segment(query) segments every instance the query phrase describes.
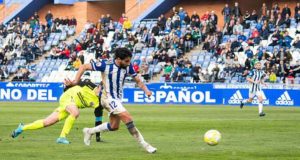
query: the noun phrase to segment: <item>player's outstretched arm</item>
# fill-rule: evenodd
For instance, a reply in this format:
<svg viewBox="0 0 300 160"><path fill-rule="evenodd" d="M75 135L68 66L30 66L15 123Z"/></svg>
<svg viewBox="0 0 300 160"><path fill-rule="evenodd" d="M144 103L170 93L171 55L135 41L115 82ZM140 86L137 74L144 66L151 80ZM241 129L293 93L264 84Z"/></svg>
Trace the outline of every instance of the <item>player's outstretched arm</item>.
<svg viewBox="0 0 300 160"><path fill-rule="evenodd" d="M149 98L152 94L152 93L148 88L141 80L138 76L135 76L134 79L138 86L138 87L142 89Z"/></svg>
<svg viewBox="0 0 300 160"><path fill-rule="evenodd" d="M77 85L80 81L81 77L85 71L89 70L93 70L92 65L90 64L85 64L80 66L78 71L77 72L74 80L72 81L69 79L65 79L65 82L64 82L66 86L72 86Z"/></svg>

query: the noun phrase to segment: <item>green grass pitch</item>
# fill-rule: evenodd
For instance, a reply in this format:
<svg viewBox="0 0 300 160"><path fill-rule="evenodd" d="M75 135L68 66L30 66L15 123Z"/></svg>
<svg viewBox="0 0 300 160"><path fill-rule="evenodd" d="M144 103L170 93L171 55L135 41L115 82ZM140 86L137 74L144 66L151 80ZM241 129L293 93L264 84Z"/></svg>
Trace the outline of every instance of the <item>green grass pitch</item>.
<svg viewBox="0 0 300 160"><path fill-rule="evenodd" d="M101 143L96 143L93 136L91 147L84 146L82 132L82 127L92 127L94 123L93 109L83 109L68 138L73 143L69 145L63 145L54 143L59 135L62 128L63 121L51 127L39 130L25 132L15 139L9 137L12 130L17 127L19 122L27 123L39 119L43 118L52 112L56 107L57 103L6 103L0 102L0 159L3 160L73 160L105 160L124 159L135 160L140 159L145 160L149 159L158 160L166 159L171 160L175 159L182 160L201 159L222 160L231 159L272 160L276 159L289 160L300 159L300 108L280 107L265 107L266 117L260 118L257 113L257 107L246 107L242 110L237 107L203 106L145 105L127 105L126 108L132 113L136 125L142 133L147 141L159 149L156 154L148 154L141 148L129 134L125 126L121 125L120 130L113 133L104 133L102 137L105 142ZM209 146L203 142L203 134L210 129L218 129L222 134L222 139L220 144L216 146ZM105 122L107 119L107 113L105 113Z"/></svg>

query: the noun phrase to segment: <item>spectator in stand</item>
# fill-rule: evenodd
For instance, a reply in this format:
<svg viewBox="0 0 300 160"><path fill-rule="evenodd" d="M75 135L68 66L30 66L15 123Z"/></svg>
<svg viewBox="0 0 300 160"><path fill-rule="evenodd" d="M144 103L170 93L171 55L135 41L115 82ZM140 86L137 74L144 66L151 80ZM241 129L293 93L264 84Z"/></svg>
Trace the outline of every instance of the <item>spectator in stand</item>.
<svg viewBox="0 0 300 160"><path fill-rule="evenodd" d="M236 35L243 32L243 27L238 20L236 23L236 25L234 25L233 30L233 34L237 34Z"/></svg>
<svg viewBox="0 0 300 160"><path fill-rule="evenodd" d="M166 32L170 32L172 30L173 26L171 18L168 18L165 24L165 30Z"/></svg>
<svg viewBox="0 0 300 160"><path fill-rule="evenodd" d="M275 24L276 26L279 26L279 27L282 26L284 24L284 18L282 17L282 14L278 14L278 17ZM284 17L285 17L285 16Z"/></svg>
<svg viewBox="0 0 300 160"><path fill-rule="evenodd" d="M290 18L291 15L291 11L287 4L285 4L283 10L282 8L281 16L283 17L287 16L285 15L288 14Z"/></svg>
<svg viewBox="0 0 300 160"><path fill-rule="evenodd" d="M170 58L171 62L173 62L174 58L175 60L177 56L177 52L173 45L171 45L170 50L169 48L167 53L169 58Z"/></svg>
<svg viewBox="0 0 300 160"><path fill-rule="evenodd" d="M185 13L184 20L183 18L184 24L189 25L191 21L191 19L189 15L187 14L189 13Z"/></svg>
<svg viewBox="0 0 300 160"><path fill-rule="evenodd" d="M82 64L82 63L79 57L77 57L75 61L73 63L73 68L76 70L80 69L79 68Z"/></svg>
<svg viewBox="0 0 300 160"><path fill-rule="evenodd" d="M193 68L192 66L192 70L191 73L192 71L193 82L194 82L198 83L200 80L200 76L199 75L201 72L201 68L199 64L197 62Z"/></svg>
<svg viewBox="0 0 300 160"><path fill-rule="evenodd" d="M276 29L271 38L272 42L270 45L270 46L274 46L279 45L280 39L282 39L282 35L281 37L280 33L278 29Z"/></svg>
<svg viewBox="0 0 300 160"><path fill-rule="evenodd" d="M167 62L164 68L164 75L162 76L164 76L166 81L170 81L170 76L173 69L173 67L170 62Z"/></svg>
<svg viewBox="0 0 300 160"><path fill-rule="evenodd" d="M296 37L296 39L293 44L294 47L298 49L300 49L300 41L299 37Z"/></svg>
<svg viewBox="0 0 300 160"><path fill-rule="evenodd" d="M224 16L224 23L229 23L231 14L231 10L229 6L227 5L229 4L225 4L225 6L222 11L222 15Z"/></svg>
<svg viewBox="0 0 300 160"><path fill-rule="evenodd" d="M261 36L263 40L268 40L269 36L269 32L270 32L267 26L265 24L262 28L261 32L260 33Z"/></svg>
<svg viewBox="0 0 300 160"><path fill-rule="evenodd" d="M155 25L152 27L151 33L155 35L153 36L158 36L160 31L159 26L157 24L153 24Z"/></svg>
<svg viewBox="0 0 300 160"><path fill-rule="evenodd" d="M280 10L280 6L279 8L278 3L275 3L272 9L274 17L277 18L278 14L279 16Z"/></svg>
<svg viewBox="0 0 300 160"><path fill-rule="evenodd" d="M160 30L164 31L165 30L165 26L166 22L161 19L163 18L159 17L158 18L157 25L160 29Z"/></svg>
<svg viewBox="0 0 300 160"><path fill-rule="evenodd" d="M236 20L241 16L242 16L242 13L240 8L238 2L235 2L234 6L232 10L232 14L234 15Z"/></svg>
<svg viewBox="0 0 300 160"><path fill-rule="evenodd" d="M279 79L284 83L285 83L285 79L287 75L288 71L288 69L285 63L283 63L285 62L281 60L279 64L278 69L277 76L281 78Z"/></svg>
<svg viewBox="0 0 300 160"><path fill-rule="evenodd" d="M40 21L39 16L37 12L35 12L33 17L36 21Z"/></svg>
<svg viewBox="0 0 300 160"><path fill-rule="evenodd" d="M78 57L80 60L82 65L83 64L85 63L84 52L84 51L80 51L82 52L79 52Z"/></svg>
<svg viewBox="0 0 300 160"><path fill-rule="evenodd" d="M281 45L282 46L289 48L291 48L291 43L293 39L294 38L290 37L288 32L286 32L288 31L284 32L284 35Z"/></svg>
<svg viewBox="0 0 300 160"><path fill-rule="evenodd" d="M283 25L285 25L284 29L285 28L289 28L291 23L290 16L291 15L287 14L286 13L285 18L283 22Z"/></svg>
<svg viewBox="0 0 300 160"><path fill-rule="evenodd" d="M191 19L200 19L200 18L196 11L193 11L193 14L191 15Z"/></svg>
<svg viewBox="0 0 300 160"><path fill-rule="evenodd" d="M61 53L60 58L65 59L71 58L70 57L70 51L68 47L65 47L63 51Z"/></svg>
<svg viewBox="0 0 300 160"><path fill-rule="evenodd" d="M174 63L173 68L173 70L170 77L174 82L179 82L183 81L182 71L183 69L176 63Z"/></svg>
<svg viewBox="0 0 300 160"><path fill-rule="evenodd" d="M117 28L113 36L114 43L115 42L116 42L123 39L123 36Z"/></svg>
<svg viewBox="0 0 300 160"><path fill-rule="evenodd" d="M201 21L208 21L210 17L209 11L205 11L207 12L201 17Z"/></svg>
<svg viewBox="0 0 300 160"><path fill-rule="evenodd" d="M123 25L123 29L127 30L125 31L128 32L126 31L131 31L132 25L131 21L127 18L129 17L125 17L123 18L124 20Z"/></svg>
<svg viewBox="0 0 300 160"><path fill-rule="evenodd" d="M123 25L124 19L126 17L125 13L122 13L122 16L120 17L118 22L122 25Z"/></svg>
<svg viewBox="0 0 300 160"><path fill-rule="evenodd" d="M156 38L154 36L156 35L152 34L149 40L148 47L156 47Z"/></svg>
<svg viewBox="0 0 300 160"><path fill-rule="evenodd" d="M298 2L295 7L294 11L296 11L293 13L298 13L298 12L300 9L300 3Z"/></svg>
<svg viewBox="0 0 300 160"><path fill-rule="evenodd" d="M211 11L209 18L209 21L213 24L211 25L216 26L218 23L218 17L215 13L214 11Z"/></svg>
<svg viewBox="0 0 300 160"><path fill-rule="evenodd" d="M263 3L261 9L261 15L263 16L267 16L268 9L266 3Z"/></svg>
<svg viewBox="0 0 300 160"><path fill-rule="evenodd" d="M53 15L50 10L49 10L45 17L45 19L47 23L47 27L49 27L49 29L52 25L53 21Z"/></svg>
<svg viewBox="0 0 300 160"><path fill-rule="evenodd" d="M212 68L212 72L211 81L213 82L218 81L219 78L218 77L220 70L220 69L217 63L213 69Z"/></svg>
<svg viewBox="0 0 300 160"><path fill-rule="evenodd" d="M269 82L272 83L276 83L277 79L277 77L274 71L271 71L271 72L269 76Z"/></svg>
<svg viewBox="0 0 300 160"><path fill-rule="evenodd" d="M133 68L136 73L139 73L139 64L136 62L133 63Z"/></svg>
<svg viewBox="0 0 300 160"><path fill-rule="evenodd" d="M179 9L178 15L180 18L180 22L182 23L185 17L186 12L184 10L181 6Z"/></svg>
<svg viewBox="0 0 300 160"><path fill-rule="evenodd" d="M100 43L97 43L95 48L93 50L95 54L95 59L100 59L102 57L102 53L103 51L102 47Z"/></svg>
<svg viewBox="0 0 300 160"><path fill-rule="evenodd" d="M134 52L137 53L141 53L141 52L145 46L144 42L143 44L141 40L139 40L138 43L136 43L133 49Z"/></svg>
<svg viewBox="0 0 300 160"><path fill-rule="evenodd" d="M257 10L253 10L251 15L250 18L251 21L256 21L257 23L258 19L258 15L256 11Z"/></svg>
<svg viewBox="0 0 300 160"><path fill-rule="evenodd" d="M299 23L300 21L300 11L299 9L296 13L295 11L295 16L294 17L296 21L296 23Z"/></svg>
<svg viewBox="0 0 300 160"><path fill-rule="evenodd" d="M73 16L71 20L70 18L69 25L69 26L75 28L77 25L77 21L75 17Z"/></svg>

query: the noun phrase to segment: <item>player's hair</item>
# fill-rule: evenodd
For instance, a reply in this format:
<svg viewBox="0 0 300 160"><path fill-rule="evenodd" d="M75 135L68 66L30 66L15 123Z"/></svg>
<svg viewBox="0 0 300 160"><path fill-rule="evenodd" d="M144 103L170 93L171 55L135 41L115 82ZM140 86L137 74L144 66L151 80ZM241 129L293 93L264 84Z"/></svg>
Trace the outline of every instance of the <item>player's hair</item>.
<svg viewBox="0 0 300 160"><path fill-rule="evenodd" d="M114 50L115 54L115 59L119 59L118 58L122 60L123 60L129 57L130 58L132 58L132 54L130 50L124 47L120 48L117 48Z"/></svg>

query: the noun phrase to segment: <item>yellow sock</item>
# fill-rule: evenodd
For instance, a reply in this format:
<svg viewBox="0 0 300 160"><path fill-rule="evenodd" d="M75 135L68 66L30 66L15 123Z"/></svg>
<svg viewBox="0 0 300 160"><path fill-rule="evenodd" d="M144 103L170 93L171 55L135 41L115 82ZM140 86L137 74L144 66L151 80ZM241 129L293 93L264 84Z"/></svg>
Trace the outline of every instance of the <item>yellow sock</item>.
<svg viewBox="0 0 300 160"><path fill-rule="evenodd" d="M74 123L74 122L76 119L73 115L69 115L65 121L62 131L60 137L64 137L65 139L66 135L68 135Z"/></svg>
<svg viewBox="0 0 300 160"><path fill-rule="evenodd" d="M26 125L23 127L23 131L28 130L32 130L39 129L44 127L44 123L42 122L45 120L38 120L34 122Z"/></svg>

